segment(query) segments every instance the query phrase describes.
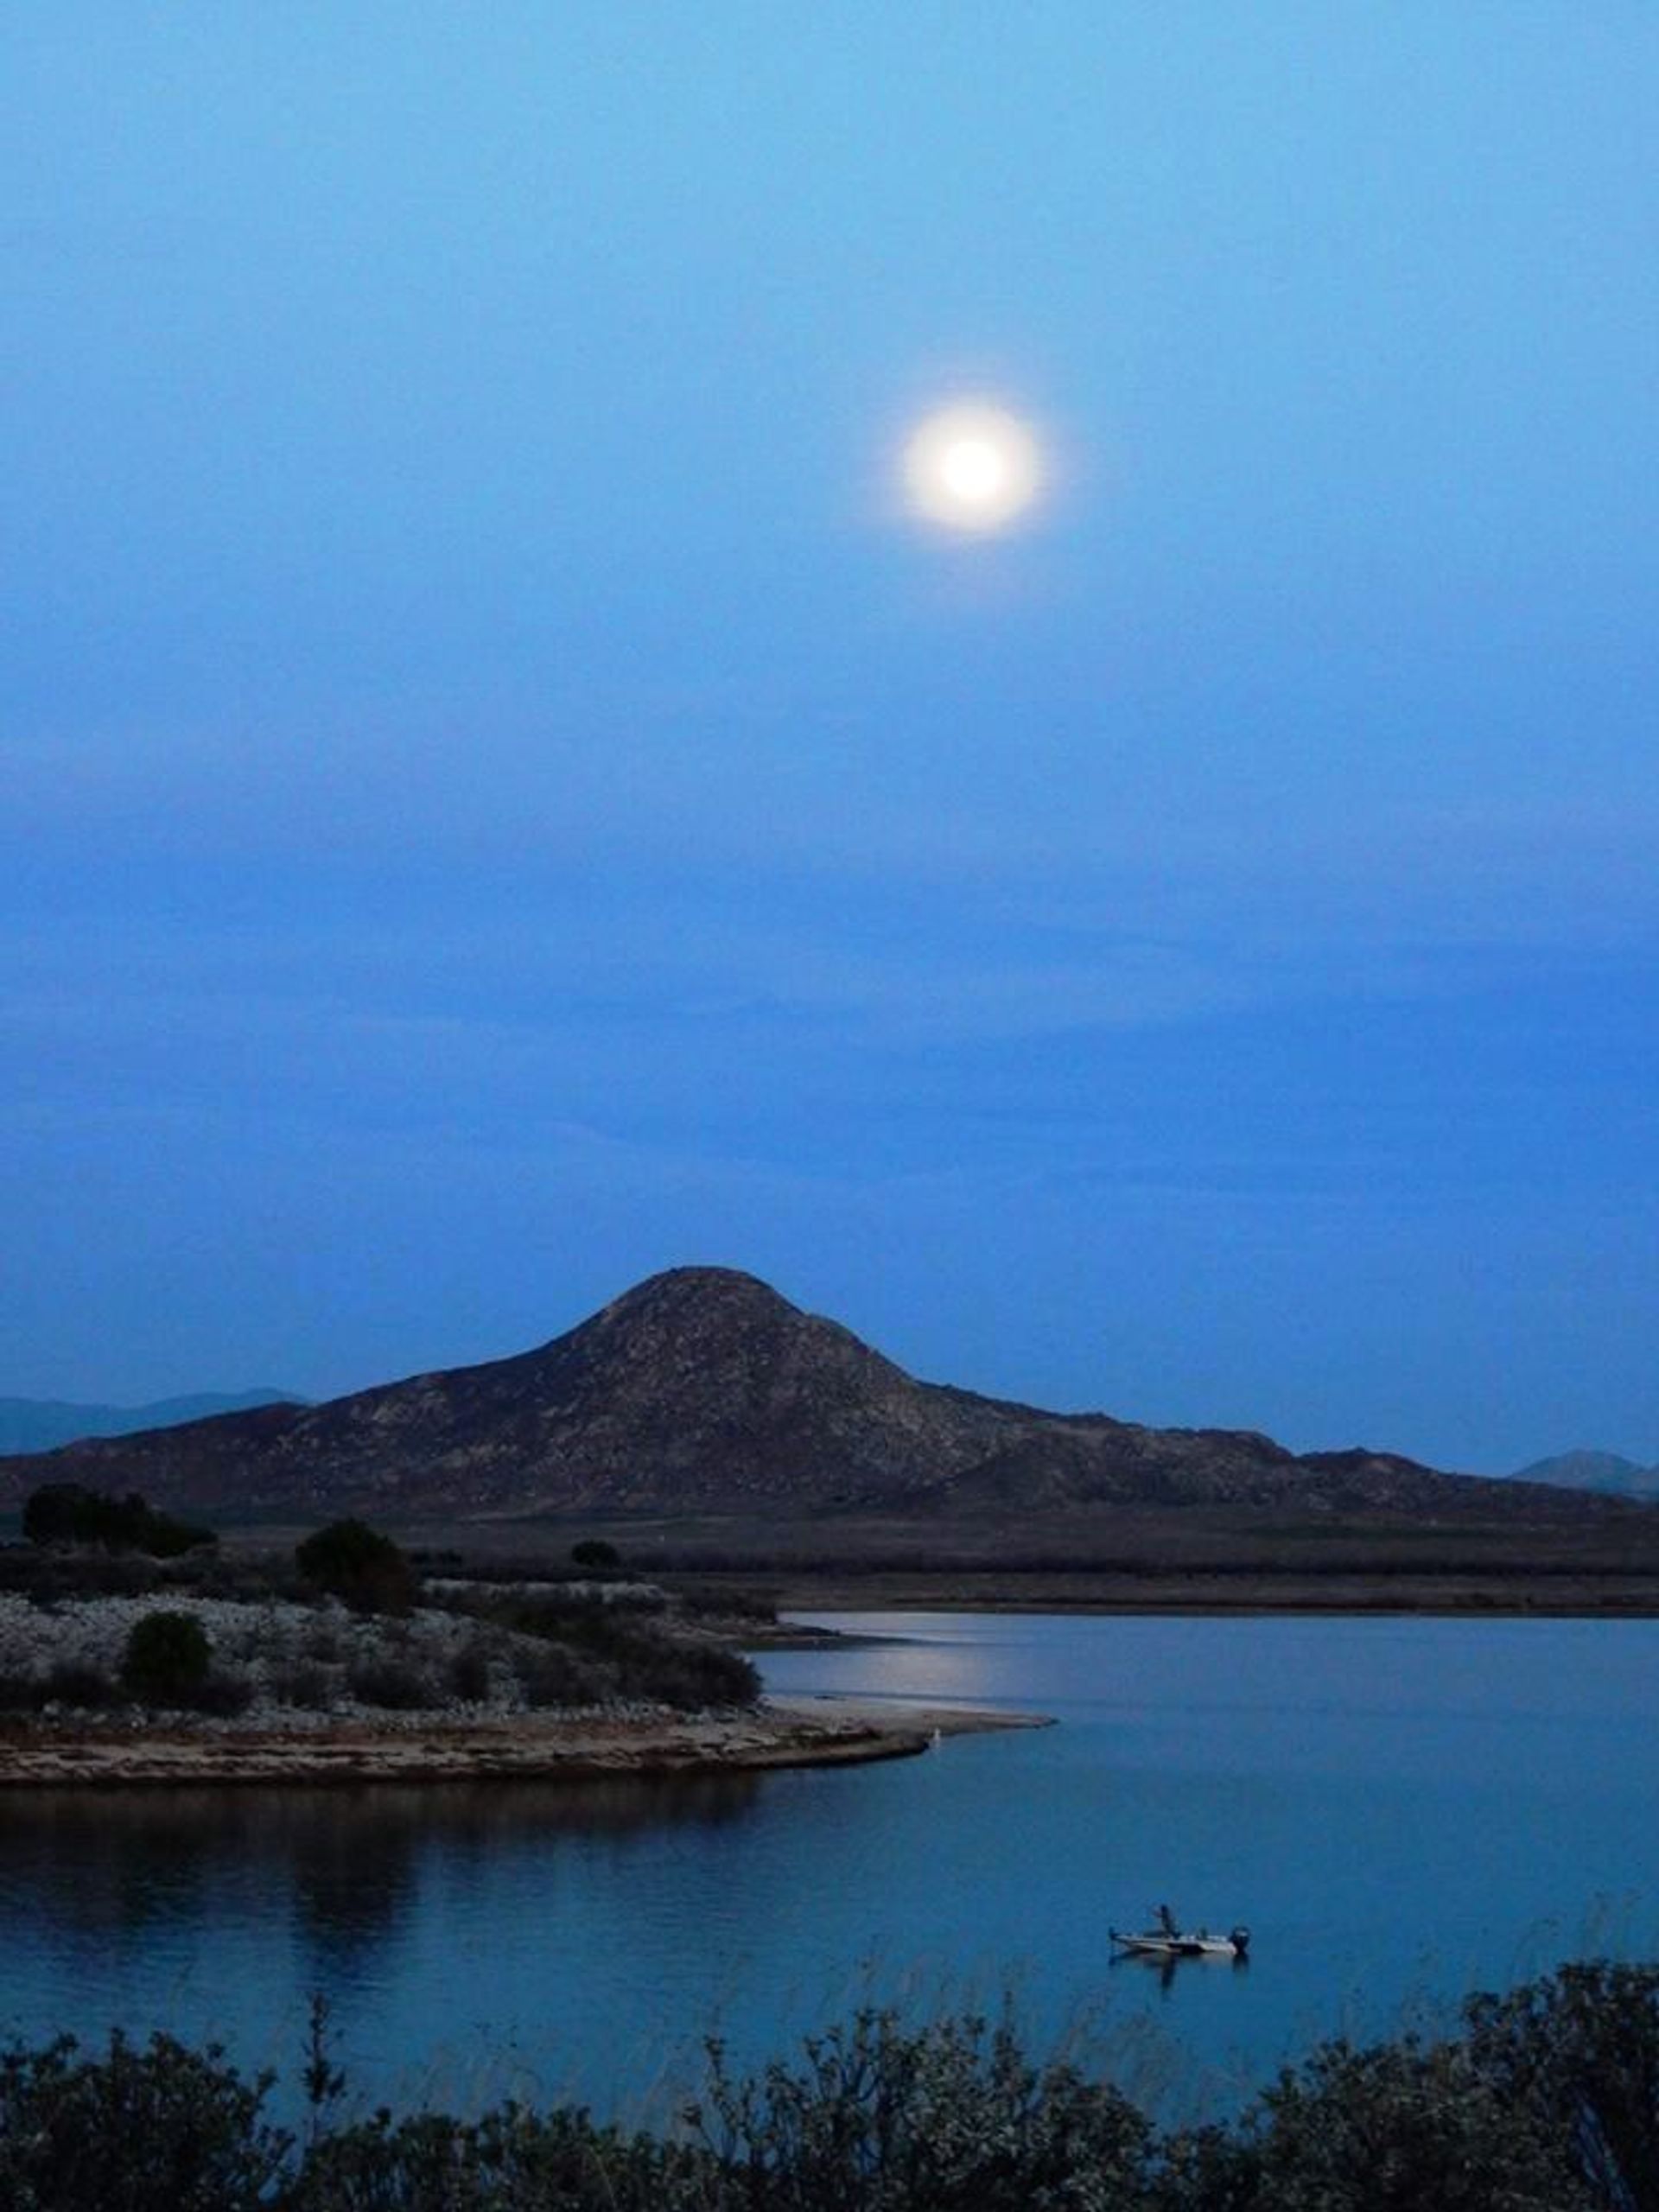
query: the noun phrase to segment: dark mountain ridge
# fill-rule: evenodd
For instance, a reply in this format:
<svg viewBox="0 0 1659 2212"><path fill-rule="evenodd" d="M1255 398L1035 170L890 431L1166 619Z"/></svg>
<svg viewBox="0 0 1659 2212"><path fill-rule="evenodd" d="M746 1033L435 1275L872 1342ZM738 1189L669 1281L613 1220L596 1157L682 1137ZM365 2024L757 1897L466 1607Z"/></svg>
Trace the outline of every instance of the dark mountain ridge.
<svg viewBox="0 0 1659 2212"><path fill-rule="evenodd" d="M648 1279L564 1335L510 1358L411 1377L315 1406L277 1405L0 1461L0 1487L15 1500L48 1480L141 1492L162 1506L296 1516L346 1511L430 1516L511 1516L574 1510L632 1512L1034 1510L1059 1504L1294 1505L1300 1510L1445 1515L1630 1510L1584 1495L1438 1472L1398 1456L1361 1448L1299 1456L1255 1432L1150 1428L1099 1413L1061 1414L916 1380L836 1323L803 1313L753 1276L721 1268L679 1268Z"/></svg>
<svg viewBox="0 0 1659 2212"><path fill-rule="evenodd" d="M293 1394L266 1389L232 1393L200 1393L130 1406L0 1396L0 1454L43 1452L83 1438L130 1433L180 1424L221 1414L245 1411L275 1402L302 1403Z"/></svg>
<svg viewBox="0 0 1659 2212"><path fill-rule="evenodd" d="M1548 1457L1522 1468L1513 1479L1646 1500L1659 1498L1659 1465L1645 1466L1612 1452L1582 1448Z"/></svg>

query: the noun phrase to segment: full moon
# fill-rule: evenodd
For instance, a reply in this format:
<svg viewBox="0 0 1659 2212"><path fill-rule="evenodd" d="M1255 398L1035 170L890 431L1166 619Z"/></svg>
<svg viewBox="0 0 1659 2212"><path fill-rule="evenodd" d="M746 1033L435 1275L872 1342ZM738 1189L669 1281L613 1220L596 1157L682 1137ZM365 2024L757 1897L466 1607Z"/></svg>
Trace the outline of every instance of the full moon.
<svg viewBox="0 0 1659 2212"><path fill-rule="evenodd" d="M929 416L912 432L904 449L903 474L910 509L924 518L961 532L989 533L1005 527L1032 504L1042 485L1041 457L1032 429L1007 410L987 403L956 404Z"/></svg>

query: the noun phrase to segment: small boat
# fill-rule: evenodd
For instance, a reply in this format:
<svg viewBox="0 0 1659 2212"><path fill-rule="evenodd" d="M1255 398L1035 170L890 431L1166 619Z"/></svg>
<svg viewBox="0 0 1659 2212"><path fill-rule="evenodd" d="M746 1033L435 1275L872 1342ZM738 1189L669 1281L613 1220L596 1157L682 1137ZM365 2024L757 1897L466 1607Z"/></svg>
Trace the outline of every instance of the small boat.
<svg viewBox="0 0 1659 2212"><path fill-rule="evenodd" d="M1157 1908L1158 1928L1132 1934L1109 1928L1109 1939L1124 1955L1160 1961L1192 1957L1224 1958L1241 1963L1247 1959L1251 1932L1246 1927L1236 1926L1224 1936L1212 1936L1206 1928L1189 1931L1180 1929L1168 1906Z"/></svg>

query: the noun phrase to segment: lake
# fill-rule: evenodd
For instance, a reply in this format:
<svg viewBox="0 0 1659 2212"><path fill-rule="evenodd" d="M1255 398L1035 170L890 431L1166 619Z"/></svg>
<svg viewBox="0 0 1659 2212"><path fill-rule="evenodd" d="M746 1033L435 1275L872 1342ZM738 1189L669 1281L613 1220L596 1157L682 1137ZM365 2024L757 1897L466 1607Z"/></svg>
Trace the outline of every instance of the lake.
<svg viewBox="0 0 1659 2212"><path fill-rule="evenodd" d="M1057 1727L951 1738L925 1758L858 1768L658 1781L84 1796L59 1791L0 1799L0 1907L7 1957L0 2028L33 2041L66 2027L96 2040L112 2024L221 2039L241 2063L296 2072L309 1993L325 1993L355 2088L399 2102L576 2095L627 2119L659 2118L695 2080L702 2036L718 2031L743 2060L767 2057L863 2001L995 2006L1006 1987L1037 2038L1104 2057L1130 2091L1175 2111L1220 2107L1321 2036L1433 2023L1470 1987L1505 1986L1576 1955L1649 1955L1659 1944L1659 1895L1650 1859L1659 1808L1659 1622L1100 1618L930 1614L815 1616L886 1641L766 1656L771 1687L1012 1707L1055 1715ZM1109 1925L1141 1925L1165 1898L1185 1921L1254 1929L1249 1965L1192 1962L1169 1975L1109 1957Z"/></svg>

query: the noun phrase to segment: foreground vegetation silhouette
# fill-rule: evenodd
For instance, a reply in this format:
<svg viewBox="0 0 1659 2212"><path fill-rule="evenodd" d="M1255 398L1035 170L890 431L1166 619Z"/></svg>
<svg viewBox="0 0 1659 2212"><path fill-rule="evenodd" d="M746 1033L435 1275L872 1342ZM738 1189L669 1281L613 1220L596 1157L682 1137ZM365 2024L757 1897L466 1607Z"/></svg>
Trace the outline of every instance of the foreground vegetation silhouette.
<svg viewBox="0 0 1659 2212"><path fill-rule="evenodd" d="M44 2212L1659 2212L1659 1967L1575 1964L1509 1994L1470 1999L1458 2035L1429 2044L1410 2037L1361 2049L1335 2041L1280 2075L1236 2120L1163 2131L1116 2090L1065 2062L1033 2059L1012 2024L965 2014L918 2028L874 2008L805 2044L798 2058L741 2076L711 2043L707 2088L671 2135L623 2132L573 2107L539 2113L511 2101L470 2120L437 2112L344 2117L342 2073L330 2062L325 2009L315 2004L302 2082L309 2122L293 2133L267 2113L274 2076L243 2077L216 2046L196 2051L162 2034L140 2047L117 2035L100 2056L86 2055L70 2037L0 2056L0 2203Z"/></svg>

